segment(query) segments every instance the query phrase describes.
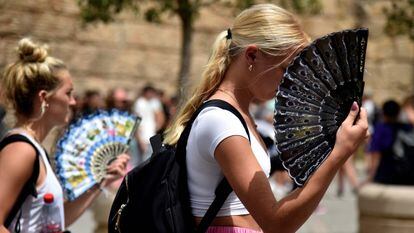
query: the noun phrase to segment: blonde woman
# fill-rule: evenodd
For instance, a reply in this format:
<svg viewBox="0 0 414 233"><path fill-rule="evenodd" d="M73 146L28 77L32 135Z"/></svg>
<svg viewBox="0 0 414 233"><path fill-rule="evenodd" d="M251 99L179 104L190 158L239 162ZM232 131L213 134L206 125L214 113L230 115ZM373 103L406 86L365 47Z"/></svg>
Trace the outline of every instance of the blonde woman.
<svg viewBox="0 0 414 233"><path fill-rule="evenodd" d="M249 106L253 99L266 100L273 98L286 68L295 55L308 43L308 38L292 14L281 8L271 4L254 5L237 16L231 28L219 34L213 46L212 54L203 74L201 83L191 98L184 106L165 136L165 143L176 144L184 127L195 110L206 100L219 99L228 102L240 112L248 126L251 138L251 145L241 123L235 116L225 110L214 107L208 107L199 114L192 127L187 146L187 158L188 184L193 217L198 225L213 200L215 188L222 177L226 177L234 191L227 199L210 226L206 232L213 233L224 232L228 233L279 232L277 233L295 232L305 222L315 209L338 170L364 139L367 132L367 120L365 110L361 109L360 118L353 124L358 112L358 107L355 102L347 118L338 131L335 147L328 158L303 187L297 189L278 202L273 195L268 180L270 165L269 157L256 129L255 123L249 113Z"/></svg>
<svg viewBox="0 0 414 233"><path fill-rule="evenodd" d="M73 87L71 76L63 62L55 58L49 56L45 47L34 43L29 38L21 39L18 45L18 60L6 67L2 80L2 86L6 101L14 108L17 121L15 127L1 140L0 163L0 232L40 232L42 227L42 215L43 197L45 193L52 193L55 201L60 208L61 230L76 220L99 194L101 189L124 175L129 157L124 154L108 166L107 176L99 186L97 185L73 202L64 202L63 198L62 189L51 167L46 153L40 144L53 127L65 125L69 121L70 107L75 105L75 101L72 95ZM32 195L27 196L21 206L17 206L17 212L11 214L23 190L31 189ZM8 139L18 137L17 142Z"/></svg>

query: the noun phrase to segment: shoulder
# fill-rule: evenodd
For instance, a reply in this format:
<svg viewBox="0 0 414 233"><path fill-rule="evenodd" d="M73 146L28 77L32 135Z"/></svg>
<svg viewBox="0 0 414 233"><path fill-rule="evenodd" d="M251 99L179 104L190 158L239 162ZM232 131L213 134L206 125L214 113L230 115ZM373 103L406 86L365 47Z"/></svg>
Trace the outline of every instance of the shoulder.
<svg viewBox="0 0 414 233"><path fill-rule="evenodd" d="M209 147L205 149L207 149L209 154L214 154L214 151L218 144L225 139L231 136L241 136L248 139L247 133L239 119L232 113L226 110L215 107L209 107L201 111L196 119L193 125L192 131L194 130L194 134L199 148Z"/></svg>
<svg viewBox="0 0 414 233"><path fill-rule="evenodd" d="M236 120L241 123L239 119L234 114L227 110L217 107L208 107L202 110L197 118L198 122L200 120L230 120L228 121Z"/></svg>
<svg viewBox="0 0 414 233"><path fill-rule="evenodd" d="M220 131L228 130L232 129L237 130L241 130L245 132L243 125L239 119L239 118L229 111L216 107L208 107L200 112L194 123L194 125L207 127L209 129L216 129Z"/></svg>
<svg viewBox="0 0 414 233"><path fill-rule="evenodd" d="M15 160L19 160L23 161L28 160L28 162L34 162L37 153L35 148L30 144L27 142L21 141L17 141L8 144L4 146L4 147L0 152L0 156L3 158L7 158L11 157Z"/></svg>
<svg viewBox="0 0 414 233"><path fill-rule="evenodd" d="M19 142L14 142L7 145L0 151L0 168L7 173L11 177L15 177L20 178L18 177L26 178L30 177L33 170L34 163L36 160L36 151L34 147L27 142L23 142L17 141Z"/></svg>

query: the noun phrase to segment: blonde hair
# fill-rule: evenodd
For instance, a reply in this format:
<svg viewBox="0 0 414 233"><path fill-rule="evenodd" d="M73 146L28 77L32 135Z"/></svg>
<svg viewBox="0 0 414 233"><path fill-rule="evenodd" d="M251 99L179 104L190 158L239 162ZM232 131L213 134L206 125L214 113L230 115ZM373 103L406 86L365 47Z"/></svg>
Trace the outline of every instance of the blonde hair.
<svg viewBox="0 0 414 233"><path fill-rule="evenodd" d="M2 85L4 101L16 110L16 115L27 117L30 117L33 112L33 101L37 93L41 90L45 90L50 92L57 88L60 83L60 79L55 75L58 70L66 69L65 65L61 60L48 56L47 47L46 45L38 45L28 38L23 38L18 43L17 53L18 55L18 60L8 65L5 70L1 81Z"/></svg>
<svg viewBox="0 0 414 233"><path fill-rule="evenodd" d="M245 10L238 15L235 20L232 28L228 31L224 31L220 33L213 44L212 53L202 75L202 82L194 92L190 100L185 104L176 117L170 128L166 132L164 143L172 145L176 144L185 126L197 108L215 92L221 83L233 57L235 57L249 45L254 44L263 52L272 56L287 58L301 48L305 46L309 43L309 38L300 26L294 15L284 9L272 4L259 4ZM231 37L227 39L229 31L231 33Z"/></svg>

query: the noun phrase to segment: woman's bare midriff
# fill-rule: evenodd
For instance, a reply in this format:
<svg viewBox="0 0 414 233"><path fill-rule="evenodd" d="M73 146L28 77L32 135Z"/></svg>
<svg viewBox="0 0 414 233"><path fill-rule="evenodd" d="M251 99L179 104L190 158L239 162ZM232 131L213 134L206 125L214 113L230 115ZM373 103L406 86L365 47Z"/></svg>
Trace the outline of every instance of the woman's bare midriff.
<svg viewBox="0 0 414 233"><path fill-rule="evenodd" d="M211 226L232 226L246 228L252 229L257 231L261 231L261 229L251 215L237 215L233 216L230 216L216 217L210 225ZM201 221L202 217L195 217L196 224L198 225Z"/></svg>

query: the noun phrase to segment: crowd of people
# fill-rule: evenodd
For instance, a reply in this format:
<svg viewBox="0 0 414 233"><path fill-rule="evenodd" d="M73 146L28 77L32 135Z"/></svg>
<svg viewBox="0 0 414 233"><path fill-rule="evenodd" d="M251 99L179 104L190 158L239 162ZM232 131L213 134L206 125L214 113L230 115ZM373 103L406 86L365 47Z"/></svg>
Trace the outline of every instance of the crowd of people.
<svg viewBox="0 0 414 233"><path fill-rule="evenodd" d="M18 59L5 69L2 80L3 95L15 112L16 125L6 132L0 145L0 232L41 232L42 200L44 193L53 193L59 205L62 229L74 222L99 195L102 189L125 175L128 162L132 168L150 157L152 152L149 138L158 133L164 133L164 143L175 145L193 113L207 100L219 99L231 104L241 115L247 124L248 134L237 117L220 108L208 107L202 111L195 120L188 139L187 154L188 183L193 219L198 224L214 198L215 185L225 176L234 191L225 202L207 232L211 233L226 232L238 233L271 232L295 232L315 210L338 171L350 179L355 193L363 182L357 180L353 166L352 157L360 145L367 145L365 150L370 162L368 181L390 184L406 184L404 176L396 178L391 175L397 172L397 165L390 153L400 132L411 132L414 124L414 98L410 97L404 102L401 115L399 104L394 101L385 102L380 115L369 98L364 98L363 107L353 103L348 116L337 132L335 145L330 155L303 187L295 187L282 166L274 147L272 100L286 68L298 52L309 43L309 37L304 31L293 14L273 4L260 4L245 10L236 17L231 28L219 34L212 48L212 54L202 76L202 81L190 98L177 113L177 99L167 97L163 92L150 85L143 87L138 95L122 87L113 88L105 95L99 90L87 90L80 96L73 96L74 87L68 67L60 60L49 55L45 47L25 38L18 42ZM113 108L130 112L141 116L141 122L131 145L130 155L122 154L108 166L106 178L72 203L64 200L61 187L52 170L47 153L40 144L54 126L65 126L76 117L102 109ZM24 189L34 190L17 209L19 213L13 213L14 206ZM343 187L338 186L338 194L343 193ZM368 130L373 135L367 142Z"/></svg>
<svg viewBox="0 0 414 233"><path fill-rule="evenodd" d="M163 90L157 88L150 84L146 84L139 93L135 93L125 88L119 87L108 90L107 95L103 94L98 90L85 90L82 94L75 97L77 104L71 107L74 114L74 119L85 114L89 114L99 110L105 110L116 109L135 114L141 118L135 137L131 141L130 149L131 161L131 165L135 166L149 158L152 152L149 139L156 134L163 133L172 118L175 114L177 106L177 99L174 97L168 97Z"/></svg>

